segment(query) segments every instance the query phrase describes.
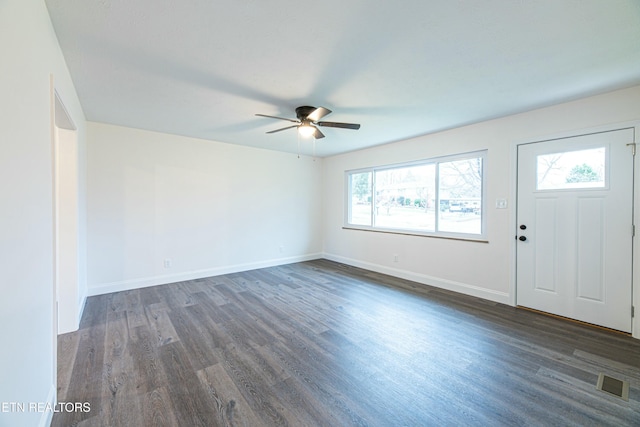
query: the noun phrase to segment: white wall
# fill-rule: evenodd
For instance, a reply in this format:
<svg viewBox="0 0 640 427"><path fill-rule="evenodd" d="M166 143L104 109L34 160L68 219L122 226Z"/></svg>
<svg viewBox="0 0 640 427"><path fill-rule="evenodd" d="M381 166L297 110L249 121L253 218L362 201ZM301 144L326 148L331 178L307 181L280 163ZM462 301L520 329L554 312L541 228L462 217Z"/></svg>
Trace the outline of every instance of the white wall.
<svg viewBox="0 0 640 427"><path fill-rule="evenodd" d="M0 4L0 91L2 97L0 104L0 207L0 289L2 293L0 300L0 402L31 403L51 403L55 397L55 329L53 314L54 253L53 249L52 106L50 79L52 73L56 87L79 129L80 146L84 144L84 117L49 18L44 2L40 0L2 0ZM10 411L0 413L0 426L26 426L47 425L52 413Z"/></svg>
<svg viewBox="0 0 640 427"><path fill-rule="evenodd" d="M504 303L513 303L512 284L515 228L513 223L515 174L513 153L516 142L531 141L555 134L610 124L640 119L640 86L451 130L324 159L324 251L327 258L399 276ZM345 170L402 162L477 150L488 149L487 168L487 235L489 243L482 243L342 229L345 206ZM508 209L495 209L495 201L500 198L508 198ZM393 254L399 254L399 262L393 262Z"/></svg>
<svg viewBox="0 0 640 427"><path fill-rule="evenodd" d="M322 249L321 230L322 192L321 161L289 154L97 123L88 123L88 276L90 295L267 266L320 257ZM167 258L171 263L171 268L164 268Z"/></svg>

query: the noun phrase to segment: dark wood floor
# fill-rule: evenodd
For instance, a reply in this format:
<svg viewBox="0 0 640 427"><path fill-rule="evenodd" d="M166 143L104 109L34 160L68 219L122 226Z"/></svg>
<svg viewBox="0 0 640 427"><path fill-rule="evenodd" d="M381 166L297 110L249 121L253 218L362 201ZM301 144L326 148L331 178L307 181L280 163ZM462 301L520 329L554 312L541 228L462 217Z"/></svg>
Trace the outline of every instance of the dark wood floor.
<svg viewBox="0 0 640 427"><path fill-rule="evenodd" d="M618 334L326 261L321 260L92 297L88 300L79 331L59 336L58 401L63 402L90 402L91 412L56 413L52 425L115 426L461 426L640 425L640 341ZM595 389L599 372L631 382L629 402Z"/></svg>

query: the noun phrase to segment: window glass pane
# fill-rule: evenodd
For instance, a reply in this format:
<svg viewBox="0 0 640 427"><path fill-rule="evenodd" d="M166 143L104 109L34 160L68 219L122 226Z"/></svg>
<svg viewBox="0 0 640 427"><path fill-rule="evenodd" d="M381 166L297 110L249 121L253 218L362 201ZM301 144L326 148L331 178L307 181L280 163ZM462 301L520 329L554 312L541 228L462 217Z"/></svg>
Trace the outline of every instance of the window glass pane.
<svg viewBox="0 0 640 427"><path fill-rule="evenodd" d="M350 174L350 206L348 223L356 225L371 225L372 182L372 172L364 172L362 173L358 173Z"/></svg>
<svg viewBox="0 0 640 427"><path fill-rule="evenodd" d="M424 164L422 165L381 170L375 172L375 226L387 228L428 231L435 231L435 164Z"/></svg>
<svg viewBox="0 0 640 427"><path fill-rule="evenodd" d="M599 148L541 155L537 155L537 190L544 190L573 189L580 188L601 188L605 187L605 163L606 151L604 147Z"/></svg>
<svg viewBox="0 0 640 427"><path fill-rule="evenodd" d="M372 168L366 171L347 172L348 203L346 223L352 226L383 231L395 230L411 234L440 235L451 237L451 233L460 234L460 238L480 238L485 234L483 216L483 170L486 151L471 154L442 157L401 165Z"/></svg>
<svg viewBox="0 0 640 427"><path fill-rule="evenodd" d="M482 161L482 157L465 159L439 163L439 208L438 231L476 234L482 234Z"/></svg>

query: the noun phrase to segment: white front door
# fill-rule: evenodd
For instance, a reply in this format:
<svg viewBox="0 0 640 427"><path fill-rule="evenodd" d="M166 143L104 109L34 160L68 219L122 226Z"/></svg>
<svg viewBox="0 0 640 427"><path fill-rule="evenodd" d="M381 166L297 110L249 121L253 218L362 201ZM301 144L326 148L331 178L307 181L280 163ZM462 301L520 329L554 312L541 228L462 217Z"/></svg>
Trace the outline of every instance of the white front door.
<svg viewBox="0 0 640 427"><path fill-rule="evenodd" d="M633 159L634 130L632 128L520 145L518 151L517 224L517 305L627 332L631 331L632 315Z"/></svg>

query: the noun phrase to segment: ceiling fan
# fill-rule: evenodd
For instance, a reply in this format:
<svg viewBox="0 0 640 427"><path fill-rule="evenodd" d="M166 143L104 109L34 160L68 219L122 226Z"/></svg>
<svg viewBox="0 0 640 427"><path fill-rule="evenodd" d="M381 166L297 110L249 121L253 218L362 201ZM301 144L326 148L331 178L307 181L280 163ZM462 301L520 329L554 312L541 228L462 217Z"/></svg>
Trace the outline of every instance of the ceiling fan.
<svg viewBox="0 0 640 427"><path fill-rule="evenodd" d="M266 132L269 134L292 128L297 128L300 135L305 136L312 136L316 139L324 138L325 136L318 128L317 126L331 127L357 130L360 128L360 124L334 122L322 121L318 121L323 117L331 113L331 110L323 107L301 106L295 109L297 119L285 118L261 114L256 114L256 116L285 120L297 124Z"/></svg>

